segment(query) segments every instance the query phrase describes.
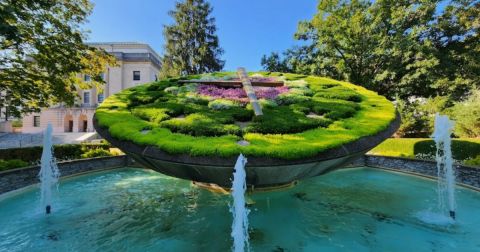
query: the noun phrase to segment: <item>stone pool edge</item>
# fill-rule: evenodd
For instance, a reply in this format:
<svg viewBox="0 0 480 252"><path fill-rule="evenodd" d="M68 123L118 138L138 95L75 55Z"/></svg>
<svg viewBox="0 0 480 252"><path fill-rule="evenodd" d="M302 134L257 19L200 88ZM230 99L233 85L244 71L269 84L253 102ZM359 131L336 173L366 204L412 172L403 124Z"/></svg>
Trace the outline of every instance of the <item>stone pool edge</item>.
<svg viewBox="0 0 480 252"><path fill-rule="evenodd" d="M365 155L343 168L351 168L360 166L381 169L434 179L437 175L436 163L433 161L394 157L371 155ZM132 159L126 155L120 155L119 156L92 158L66 161L58 163L62 178L80 175L87 173L126 167L143 167ZM38 174L40 167L38 166L27 167L9 170L0 172L0 195L19 189L39 183ZM457 175L457 184L473 190L480 191L480 168L455 164Z"/></svg>
<svg viewBox="0 0 480 252"><path fill-rule="evenodd" d="M345 167L346 168L351 168L361 166L387 170L397 172L433 179L437 179L437 167L435 161L397 157L393 157L367 154ZM456 171L456 184L473 190L480 191L480 167L467 166L465 165L453 164Z"/></svg>
<svg viewBox="0 0 480 252"><path fill-rule="evenodd" d="M111 169L122 168L126 166L135 167L141 167L129 157L126 155L118 155L120 156L102 157L72 160L58 162L58 166L61 173L61 178L65 178L91 172L93 172ZM0 195L15 190L39 183L38 173L39 173L40 168L40 165L32 166L8 170L0 172Z"/></svg>

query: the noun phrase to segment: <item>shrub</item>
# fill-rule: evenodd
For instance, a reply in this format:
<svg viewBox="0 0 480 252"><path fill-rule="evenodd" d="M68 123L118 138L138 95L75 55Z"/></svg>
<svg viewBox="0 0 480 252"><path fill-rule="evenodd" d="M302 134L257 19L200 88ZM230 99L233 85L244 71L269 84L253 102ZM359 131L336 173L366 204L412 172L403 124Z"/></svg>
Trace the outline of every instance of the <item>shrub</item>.
<svg viewBox="0 0 480 252"><path fill-rule="evenodd" d="M29 165L28 163L22 160L16 159L6 160L0 159L0 171L5 170L13 169L23 167L25 167Z"/></svg>
<svg viewBox="0 0 480 252"><path fill-rule="evenodd" d="M293 94L307 96L311 96L313 95L313 91L310 89L306 87L302 88L290 88L289 91L290 94Z"/></svg>
<svg viewBox="0 0 480 252"><path fill-rule="evenodd" d="M427 138L391 138L386 140L369 152L372 154L379 155L403 157L428 159L433 160L436 154L436 146L434 140ZM480 154L480 140L464 138L462 139L452 139L451 149L452 147L452 156L455 161L467 163L468 160L475 160Z"/></svg>
<svg viewBox="0 0 480 252"><path fill-rule="evenodd" d="M274 101L273 100L259 99L258 101L262 109L265 108L273 108L278 106L278 104ZM246 105L246 109L251 110L253 111L253 107L251 103L249 103Z"/></svg>
<svg viewBox="0 0 480 252"><path fill-rule="evenodd" d="M21 128L23 125L23 121L21 120L13 120L12 123L12 127L17 128Z"/></svg>
<svg viewBox="0 0 480 252"><path fill-rule="evenodd" d="M455 134L461 137L480 137L480 89L474 91L466 101L455 104L455 105L451 111L451 114L456 123L455 128Z"/></svg>
<svg viewBox="0 0 480 252"><path fill-rule="evenodd" d="M172 80L168 80L158 81L153 83L147 86L146 89L148 91L161 91L170 86L176 83L178 81L174 79L170 79Z"/></svg>
<svg viewBox="0 0 480 252"><path fill-rule="evenodd" d="M477 156L471 159L466 160L465 163L465 164L473 166L480 166L480 155L477 155Z"/></svg>
<svg viewBox="0 0 480 252"><path fill-rule="evenodd" d="M170 117L167 113L166 109L157 108L153 107L139 107L132 109L132 114L144 120L157 123L164 120L169 119Z"/></svg>
<svg viewBox="0 0 480 252"><path fill-rule="evenodd" d="M128 102L127 107L134 107L151 103L158 99L159 97L164 95L166 93L162 91L147 91L145 87L145 90L134 92L129 95L128 99L129 103Z"/></svg>
<svg viewBox="0 0 480 252"><path fill-rule="evenodd" d="M300 94L284 93L285 94L280 94L275 100L276 103L280 105L288 105L296 103L300 103L305 102L310 100L311 98Z"/></svg>
<svg viewBox="0 0 480 252"><path fill-rule="evenodd" d="M113 156L110 152L110 151L98 148L99 149L91 149L82 154L81 153L81 158L89 158L100 157Z"/></svg>
<svg viewBox="0 0 480 252"><path fill-rule="evenodd" d="M169 87L164 90L165 92L170 93L176 95L177 93L178 95L179 87L175 86L171 86L173 87Z"/></svg>
<svg viewBox="0 0 480 252"><path fill-rule="evenodd" d="M316 91L314 96L316 97L320 97L332 99L338 99L351 101L356 102L360 102L361 100L361 96L352 90L341 86L333 86L333 87L326 89Z"/></svg>
<svg viewBox="0 0 480 252"><path fill-rule="evenodd" d="M168 102L157 102L155 103L149 104L136 107L131 110L133 115L145 120L152 122L158 123L165 120L169 119L171 117L175 117L180 115L184 113L184 105L178 103Z"/></svg>
<svg viewBox="0 0 480 252"><path fill-rule="evenodd" d="M296 80L294 81L286 81L285 84L287 87L292 88L306 88L308 87L308 83L304 80Z"/></svg>
<svg viewBox="0 0 480 252"><path fill-rule="evenodd" d="M191 135L194 136L219 136L229 134L239 135L241 134L239 126L227 124L219 124L216 120L211 117L204 114L199 113L195 113L189 115L184 118L176 118L168 120L161 122L160 126L170 129L173 132Z"/></svg>
<svg viewBox="0 0 480 252"><path fill-rule="evenodd" d="M82 153L87 150L100 148L105 149L111 148L109 143L102 143L100 144L77 144L55 145L54 148L54 154L60 161L60 159L64 160L80 158ZM33 163L38 162L41 158L43 147L39 146L34 147L20 148L0 149L0 159L7 160L13 159L17 159L22 160L29 163Z"/></svg>
<svg viewBox="0 0 480 252"><path fill-rule="evenodd" d="M246 132L259 133L263 133L267 134L269 133L278 134L295 133L319 127L325 127L331 122L325 119L319 118L312 118L306 117L304 113L296 111L290 107L284 106L280 106L273 109L264 109L264 115L259 117L255 117L253 121L245 130Z"/></svg>
<svg viewBox="0 0 480 252"><path fill-rule="evenodd" d="M208 105L209 101L209 100L203 97L201 97L195 94L188 94L182 99L177 99L179 103L183 104L190 103L194 103L196 104L205 106Z"/></svg>
<svg viewBox="0 0 480 252"><path fill-rule="evenodd" d="M225 99L218 99L211 101L208 103L208 107L211 109L216 110L224 110L229 109L233 107L237 107L241 105L240 104L234 101Z"/></svg>
<svg viewBox="0 0 480 252"><path fill-rule="evenodd" d="M274 100L260 99L258 100L260 104L262 107L263 108L270 108L277 107L278 105Z"/></svg>
<svg viewBox="0 0 480 252"><path fill-rule="evenodd" d="M179 87L178 93L181 94L185 94L190 92L196 92L197 88L198 88L198 84L194 83L187 83L189 84L185 84Z"/></svg>
<svg viewBox="0 0 480 252"><path fill-rule="evenodd" d="M325 115L325 117L330 119L335 120L352 117L356 112L356 111L360 109L359 105L353 102L348 101L336 100L329 100L322 98L315 97L312 101L310 106L313 112L320 115Z"/></svg>

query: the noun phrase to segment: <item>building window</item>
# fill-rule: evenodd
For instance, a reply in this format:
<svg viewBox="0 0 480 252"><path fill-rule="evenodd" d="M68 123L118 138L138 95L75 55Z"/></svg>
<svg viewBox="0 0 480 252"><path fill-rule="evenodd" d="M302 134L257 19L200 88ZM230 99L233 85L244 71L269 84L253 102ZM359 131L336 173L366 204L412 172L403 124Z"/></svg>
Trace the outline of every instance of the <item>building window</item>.
<svg viewBox="0 0 480 252"><path fill-rule="evenodd" d="M90 92L84 92L83 97L83 103L86 104L90 104Z"/></svg>
<svg viewBox="0 0 480 252"><path fill-rule="evenodd" d="M89 82L91 81L91 76L86 74L84 76L84 81Z"/></svg>
<svg viewBox="0 0 480 252"><path fill-rule="evenodd" d="M105 73L101 73L100 75L101 79L105 81Z"/></svg>
<svg viewBox="0 0 480 252"><path fill-rule="evenodd" d="M139 81L140 79L140 71L133 71L133 80L135 81Z"/></svg>
<svg viewBox="0 0 480 252"><path fill-rule="evenodd" d="M33 119L33 126L36 127L40 127L40 116L34 116Z"/></svg>
<svg viewBox="0 0 480 252"><path fill-rule="evenodd" d="M98 103L102 103L104 100L104 94L102 93L103 94L98 94Z"/></svg>

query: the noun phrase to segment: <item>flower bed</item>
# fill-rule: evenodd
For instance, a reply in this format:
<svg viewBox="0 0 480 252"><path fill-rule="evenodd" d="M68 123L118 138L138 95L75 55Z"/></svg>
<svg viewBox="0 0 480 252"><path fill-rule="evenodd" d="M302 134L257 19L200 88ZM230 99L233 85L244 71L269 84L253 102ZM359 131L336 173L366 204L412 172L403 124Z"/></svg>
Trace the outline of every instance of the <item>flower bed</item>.
<svg viewBox="0 0 480 252"><path fill-rule="evenodd" d="M204 96L217 99L222 98L240 102L245 104L249 102L247 95L243 88L225 88L219 87L212 85L202 85L204 84L198 86L197 91L198 94ZM289 91L288 87L284 86L282 87L254 87L255 92L258 99L268 99L273 100L277 98L281 94L286 93Z"/></svg>
<svg viewBox="0 0 480 252"><path fill-rule="evenodd" d="M117 139L131 141L140 145L152 145L170 154L188 154L194 156L217 156L228 157L243 153L248 156L269 157L288 159L311 157L321 152L358 139L364 136L373 135L385 129L395 118L395 108L387 99L361 87L349 83L318 77L276 73L264 73L264 77L256 76L265 80L285 80L285 87L254 87L264 114L258 118L254 115L242 88L227 88L205 85L178 83L179 79L169 79L128 89L106 99L97 110L96 116L99 126L107 128L110 134ZM206 78L227 78L228 73L209 74ZM248 141L247 145L237 144L242 140ZM190 76L189 79L198 79L202 76Z"/></svg>

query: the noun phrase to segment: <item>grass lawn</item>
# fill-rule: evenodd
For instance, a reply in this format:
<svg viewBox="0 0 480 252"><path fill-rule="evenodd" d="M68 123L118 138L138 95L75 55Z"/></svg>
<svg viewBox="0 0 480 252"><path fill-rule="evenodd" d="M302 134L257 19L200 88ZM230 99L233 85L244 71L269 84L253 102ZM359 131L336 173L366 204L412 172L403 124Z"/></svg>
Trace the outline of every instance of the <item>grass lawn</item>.
<svg viewBox="0 0 480 252"><path fill-rule="evenodd" d="M369 154L387 156L413 158L434 159L436 150L435 142L431 139L427 138L390 138L385 141L370 151ZM480 166L480 139L462 138L458 139L452 139L452 157L459 162L471 165Z"/></svg>

